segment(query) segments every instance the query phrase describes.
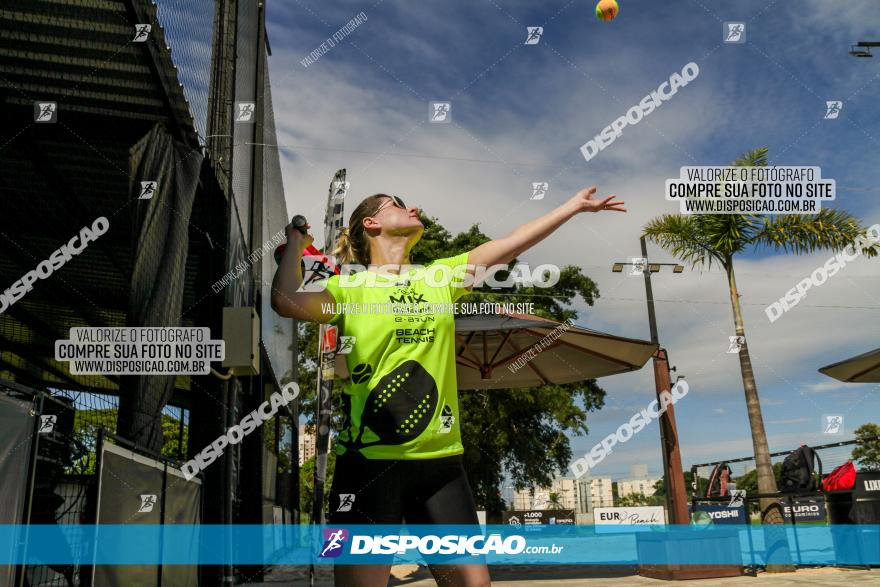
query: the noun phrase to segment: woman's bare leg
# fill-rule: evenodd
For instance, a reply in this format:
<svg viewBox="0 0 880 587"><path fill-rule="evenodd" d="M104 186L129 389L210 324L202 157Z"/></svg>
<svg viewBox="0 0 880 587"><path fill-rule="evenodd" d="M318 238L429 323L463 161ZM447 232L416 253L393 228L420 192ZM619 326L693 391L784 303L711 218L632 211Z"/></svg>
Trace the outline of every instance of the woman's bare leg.
<svg viewBox="0 0 880 587"><path fill-rule="evenodd" d="M487 587L491 585L490 575L486 564L461 564L459 565L429 565L429 569L437 582L438 587Z"/></svg>
<svg viewBox="0 0 880 587"><path fill-rule="evenodd" d="M335 565L334 570L334 583L335 587L386 587L389 581L391 566L390 564L379 564L377 565Z"/></svg>

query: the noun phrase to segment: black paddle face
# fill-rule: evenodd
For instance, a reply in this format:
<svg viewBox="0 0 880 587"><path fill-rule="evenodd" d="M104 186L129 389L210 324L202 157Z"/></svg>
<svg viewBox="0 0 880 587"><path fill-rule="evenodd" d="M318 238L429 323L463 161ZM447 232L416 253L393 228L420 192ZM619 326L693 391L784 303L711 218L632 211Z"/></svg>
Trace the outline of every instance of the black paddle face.
<svg viewBox="0 0 880 587"><path fill-rule="evenodd" d="M396 445L411 441L424 432L434 415L437 406L438 392L436 383L432 376L417 362L411 360L405 362L382 378L371 390L361 416L361 431L359 441L367 428L379 438L376 442L357 443L361 446L377 444L386 445Z"/></svg>

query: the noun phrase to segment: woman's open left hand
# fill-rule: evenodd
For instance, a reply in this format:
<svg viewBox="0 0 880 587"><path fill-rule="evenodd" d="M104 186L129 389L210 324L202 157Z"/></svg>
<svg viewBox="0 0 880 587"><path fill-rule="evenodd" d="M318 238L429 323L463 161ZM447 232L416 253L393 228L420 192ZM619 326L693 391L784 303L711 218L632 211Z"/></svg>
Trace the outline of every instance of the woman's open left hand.
<svg viewBox="0 0 880 587"><path fill-rule="evenodd" d="M626 213L626 209L622 207L625 203L624 201L615 200L616 196L613 194L602 199L595 199L593 196L598 189L594 186L583 189L576 193L572 200L577 207L577 212L597 212L607 210L612 210Z"/></svg>

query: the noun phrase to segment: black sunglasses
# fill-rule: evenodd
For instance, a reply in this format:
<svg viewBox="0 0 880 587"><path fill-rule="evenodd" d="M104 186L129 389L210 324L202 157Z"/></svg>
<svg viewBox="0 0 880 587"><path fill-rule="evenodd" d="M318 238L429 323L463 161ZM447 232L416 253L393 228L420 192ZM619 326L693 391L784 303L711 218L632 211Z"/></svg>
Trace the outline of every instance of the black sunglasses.
<svg viewBox="0 0 880 587"><path fill-rule="evenodd" d="M403 209L407 209L407 208L403 201L399 197L395 196L389 196L392 205ZM386 204L381 204L374 214L377 214L387 206Z"/></svg>

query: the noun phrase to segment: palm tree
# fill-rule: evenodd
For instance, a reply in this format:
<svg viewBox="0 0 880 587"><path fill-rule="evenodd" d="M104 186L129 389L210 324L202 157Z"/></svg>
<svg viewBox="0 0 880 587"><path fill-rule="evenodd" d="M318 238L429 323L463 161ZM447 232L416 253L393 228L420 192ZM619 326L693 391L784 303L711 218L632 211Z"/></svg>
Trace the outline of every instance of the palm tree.
<svg viewBox="0 0 880 587"><path fill-rule="evenodd" d="M725 270L728 282L736 335L743 337L739 357L756 463L758 492L773 493L777 491L759 400L757 388L746 339L734 270L734 256L748 249L766 246L779 251L806 254L822 250L840 250L865 231L854 216L840 210L825 209L814 215L782 215L778 216L734 214L728 215L665 215L651 220L644 228L644 236L693 267L699 265L709 268L716 262ZM737 166L767 166L767 148L760 148L746 153L731 165ZM760 503L766 523L782 523L783 519L776 500L764 498ZM861 250L866 256L873 257L878 254L878 246Z"/></svg>
<svg viewBox="0 0 880 587"><path fill-rule="evenodd" d="M563 509L563 505L561 499L561 495L557 492L550 492L548 495L548 499L546 509Z"/></svg>

